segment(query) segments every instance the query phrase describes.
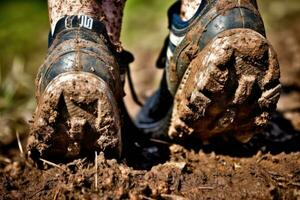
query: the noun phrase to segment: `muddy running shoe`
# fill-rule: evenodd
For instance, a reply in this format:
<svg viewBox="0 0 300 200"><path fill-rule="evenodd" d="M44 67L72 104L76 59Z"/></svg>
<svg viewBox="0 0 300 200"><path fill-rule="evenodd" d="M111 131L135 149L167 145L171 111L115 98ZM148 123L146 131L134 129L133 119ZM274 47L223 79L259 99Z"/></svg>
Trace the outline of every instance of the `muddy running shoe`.
<svg viewBox="0 0 300 200"><path fill-rule="evenodd" d="M94 151L103 151L109 156L118 156L121 152L121 123L119 105L122 100L123 94L122 83L120 77L120 71L116 53L109 42L104 25L100 22L86 16L69 16L60 20L57 24L54 33L50 34L49 41L50 46L47 57L44 63L40 68L36 80L36 92L37 106L31 126L31 135L28 141L28 148L29 156L35 160L41 158L45 158L57 160L76 157L86 155Z"/></svg>
<svg viewBox="0 0 300 200"><path fill-rule="evenodd" d="M268 121L270 113L274 111L280 94L279 67L276 55L266 38L264 26L255 0L235 1L215 0L209 1L203 0L195 15L189 21L182 21L179 16L180 10L180 2L175 3L169 10L169 24L170 33L158 61L157 65L165 70L160 88L144 105L136 120L137 127L150 137L164 137L179 140L197 138L207 142L211 137L222 136L235 138L242 142L248 141L252 135L265 126Z"/></svg>

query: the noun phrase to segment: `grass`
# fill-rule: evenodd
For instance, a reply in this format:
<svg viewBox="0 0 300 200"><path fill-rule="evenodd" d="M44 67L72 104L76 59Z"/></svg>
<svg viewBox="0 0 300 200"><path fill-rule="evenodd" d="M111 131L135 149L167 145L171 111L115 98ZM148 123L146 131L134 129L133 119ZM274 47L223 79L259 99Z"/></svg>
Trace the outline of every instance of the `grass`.
<svg viewBox="0 0 300 200"><path fill-rule="evenodd" d="M123 29L121 35L121 39L123 42L125 47L133 48L141 46L149 48L156 48L161 47L161 42L167 34L167 13L168 7L172 4L173 0L166 0L162 1L156 0L147 1L133 0L129 0L126 5L124 13L124 20Z"/></svg>
<svg viewBox="0 0 300 200"><path fill-rule="evenodd" d="M275 32L284 29L288 27L289 23L291 23L295 20L299 20L300 14L300 1L298 0L260 0L258 1L261 13L266 23L267 21L266 26L267 32Z"/></svg>

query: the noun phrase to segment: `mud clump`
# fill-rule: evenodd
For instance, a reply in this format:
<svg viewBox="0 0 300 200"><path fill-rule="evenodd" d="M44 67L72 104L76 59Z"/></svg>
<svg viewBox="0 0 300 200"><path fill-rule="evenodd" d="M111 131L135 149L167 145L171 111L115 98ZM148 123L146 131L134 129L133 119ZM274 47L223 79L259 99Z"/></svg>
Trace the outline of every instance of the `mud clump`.
<svg viewBox="0 0 300 200"><path fill-rule="evenodd" d="M51 83L45 90L42 97L39 100L37 109L34 115L34 122L31 126L30 137L28 141L28 151L32 160L37 160L41 157L53 160L58 157L73 158L79 157L85 153L90 153L96 151L104 151L108 154L119 155L121 146L120 141L121 136L120 129L120 121L119 112L117 108L117 103L112 92L104 81L100 78L94 75L87 73L68 72L55 79Z"/></svg>
<svg viewBox="0 0 300 200"><path fill-rule="evenodd" d="M71 163L55 165L44 162L42 170L30 165L23 159L18 156L1 162L0 175L0 196L4 199L209 199L295 199L300 198L300 153L282 153L275 155L259 152L254 155L242 158L228 155L220 155L213 152L207 153L202 151L190 150L178 145L169 146L170 152L169 158L161 164L155 165L147 170L138 170L127 165L126 160L118 162L114 159L107 160L101 152L95 162L84 159L75 160Z"/></svg>

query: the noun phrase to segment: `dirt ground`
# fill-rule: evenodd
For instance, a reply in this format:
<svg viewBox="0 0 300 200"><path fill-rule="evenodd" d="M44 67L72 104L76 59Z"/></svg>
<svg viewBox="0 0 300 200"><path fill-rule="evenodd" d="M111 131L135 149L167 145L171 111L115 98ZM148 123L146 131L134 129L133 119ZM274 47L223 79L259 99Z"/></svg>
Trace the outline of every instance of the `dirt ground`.
<svg viewBox="0 0 300 200"><path fill-rule="evenodd" d="M142 146L135 145L136 154L120 161L113 159L107 160L101 153L95 160L79 159L71 163L55 165L46 161L42 162L38 168L24 159L17 149L13 150L8 147L6 157L1 156L0 183L0 199L146 199L260 199L300 199L300 158L299 147L300 137L294 134L275 134L267 131L262 135L258 136L246 145L232 144L216 144L208 146L195 146L191 148L173 144L152 142Z"/></svg>
<svg viewBox="0 0 300 200"><path fill-rule="evenodd" d="M300 73L299 58L300 47L299 30L298 25L292 28L278 33L270 37L278 53L282 69L283 94L278 106L280 113L274 114L272 121L262 134L255 136L248 144L243 144L215 141L210 145L196 144L192 142L185 144L173 144L155 140L147 142L133 143L126 157L119 160L107 159L101 154L94 158L79 159L69 163L56 164L43 161L36 166L26 160L16 142L0 150L0 199L146 199L170 199L260 199L300 199L300 118L299 110L300 95L299 91L300 86L298 78ZM26 138L23 138L21 145L25 147ZM137 107L129 107L134 111Z"/></svg>

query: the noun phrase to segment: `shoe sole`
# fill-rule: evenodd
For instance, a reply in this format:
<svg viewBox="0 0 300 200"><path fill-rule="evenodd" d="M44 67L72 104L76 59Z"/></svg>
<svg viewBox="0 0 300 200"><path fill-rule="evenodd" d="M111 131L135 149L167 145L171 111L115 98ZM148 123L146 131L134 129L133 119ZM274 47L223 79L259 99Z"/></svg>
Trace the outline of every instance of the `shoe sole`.
<svg viewBox="0 0 300 200"><path fill-rule="evenodd" d="M192 60L183 77L175 96L170 128L168 133L170 138L183 139L191 136L200 138L204 141L208 141L212 137L216 136L233 137L242 142L246 142L267 123L271 112L275 111L278 98L279 100L281 86L279 81L280 73L276 54L266 39L258 33L249 29L235 29L221 33L215 38Z"/></svg>
<svg viewBox="0 0 300 200"><path fill-rule="evenodd" d="M50 82L40 98L33 119L33 124L31 124L31 135L28 141L28 148L29 156L34 160L41 158L57 159L66 158L74 158L91 153L94 155L92 151L104 151L105 155L119 156L121 153L121 125L119 112L117 104L112 92L104 80L90 73L84 72L67 72L60 75Z"/></svg>

